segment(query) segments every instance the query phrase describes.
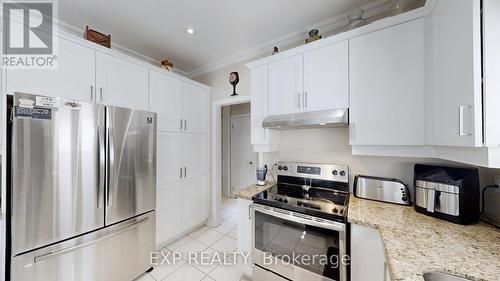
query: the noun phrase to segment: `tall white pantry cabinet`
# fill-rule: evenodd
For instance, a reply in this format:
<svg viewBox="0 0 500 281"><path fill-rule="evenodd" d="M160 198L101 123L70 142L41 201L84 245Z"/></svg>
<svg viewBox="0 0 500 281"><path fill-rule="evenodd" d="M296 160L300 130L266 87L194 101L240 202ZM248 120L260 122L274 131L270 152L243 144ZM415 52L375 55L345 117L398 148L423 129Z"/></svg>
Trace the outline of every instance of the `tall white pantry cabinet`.
<svg viewBox="0 0 500 281"><path fill-rule="evenodd" d="M94 44L68 34L60 33L58 53L58 68L53 70L5 70L5 87L7 95L19 92L58 97L76 100L157 112L157 213L157 244L158 248L175 239L180 235L204 223L209 216L208 165L208 147L209 87L144 62Z"/></svg>

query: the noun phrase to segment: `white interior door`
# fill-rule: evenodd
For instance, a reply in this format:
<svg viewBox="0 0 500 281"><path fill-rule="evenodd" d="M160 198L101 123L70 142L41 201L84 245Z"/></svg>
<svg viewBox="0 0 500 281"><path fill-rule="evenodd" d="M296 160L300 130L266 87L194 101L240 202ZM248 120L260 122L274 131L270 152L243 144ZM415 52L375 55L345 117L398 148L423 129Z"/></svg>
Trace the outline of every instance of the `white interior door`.
<svg viewBox="0 0 500 281"><path fill-rule="evenodd" d="M250 116L246 115L239 116L235 116L231 118L231 191L231 195L239 190L255 183L256 179L256 168L257 154L253 150L251 143Z"/></svg>

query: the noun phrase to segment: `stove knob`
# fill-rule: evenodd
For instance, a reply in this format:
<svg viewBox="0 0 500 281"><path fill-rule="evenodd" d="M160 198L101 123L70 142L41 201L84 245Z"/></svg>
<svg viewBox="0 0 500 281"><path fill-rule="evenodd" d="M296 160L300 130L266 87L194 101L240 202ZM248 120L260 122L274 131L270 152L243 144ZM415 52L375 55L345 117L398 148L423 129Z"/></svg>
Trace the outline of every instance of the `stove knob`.
<svg viewBox="0 0 500 281"><path fill-rule="evenodd" d="M278 166L278 170L281 170L279 171L283 170L283 168L280 164L280 166Z"/></svg>
<svg viewBox="0 0 500 281"><path fill-rule="evenodd" d="M284 166L283 169L284 171L288 171L288 167L286 166Z"/></svg>
<svg viewBox="0 0 500 281"><path fill-rule="evenodd" d="M283 200L284 203L288 203L288 200L286 199Z"/></svg>
<svg viewBox="0 0 500 281"><path fill-rule="evenodd" d="M283 199L280 198L276 201L280 202L283 202Z"/></svg>
<svg viewBox="0 0 500 281"><path fill-rule="evenodd" d="M339 175L338 174L338 171L337 170L333 170L332 174L335 176Z"/></svg>
<svg viewBox="0 0 500 281"><path fill-rule="evenodd" d="M339 210L335 207L332 209L333 214L334 213L338 213Z"/></svg>
<svg viewBox="0 0 500 281"><path fill-rule="evenodd" d="M342 176L342 177L346 175L346 172L344 171L340 171L340 176Z"/></svg>
<svg viewBox="0 0 500 281"><path fill-rule="evenodd" d="M298 201L297 204L298 206L302 206L304 204L300 201Z"/></svg>

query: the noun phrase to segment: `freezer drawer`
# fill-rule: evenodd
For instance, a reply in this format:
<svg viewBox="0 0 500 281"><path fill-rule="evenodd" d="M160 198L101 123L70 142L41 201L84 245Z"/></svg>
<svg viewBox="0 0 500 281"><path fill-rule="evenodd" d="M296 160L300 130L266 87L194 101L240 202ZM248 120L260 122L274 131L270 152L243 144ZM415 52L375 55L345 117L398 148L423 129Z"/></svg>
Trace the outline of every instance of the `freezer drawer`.
<svg viewBox="0 0 500 281"><path fill-rule="evenodd" d="M106 213L106 226L155 209L156 203L156 113L107 106L106 113L107 146L108 150L107 171L108 178L106 202L107 206Z"/></svg>
<svg viewBox="0 0 500 281"><path fill-rule="evenodd" d="M150 252L155 250L155 212L146 214L86 235L81 237L12 258L11 281L132 281L150 268Z"/></svg>
<svg viewBox="0 0 500 281"><path fill-rule="evenodd" d="M16 93L14 97L14 107L12 127L12 155L11 159L12 179L11 201L12 205L12 251L14 255L89 232L104 226L104 172L105 155L104 150L104 107L90 103L72 101L64 99Z"/></svg>

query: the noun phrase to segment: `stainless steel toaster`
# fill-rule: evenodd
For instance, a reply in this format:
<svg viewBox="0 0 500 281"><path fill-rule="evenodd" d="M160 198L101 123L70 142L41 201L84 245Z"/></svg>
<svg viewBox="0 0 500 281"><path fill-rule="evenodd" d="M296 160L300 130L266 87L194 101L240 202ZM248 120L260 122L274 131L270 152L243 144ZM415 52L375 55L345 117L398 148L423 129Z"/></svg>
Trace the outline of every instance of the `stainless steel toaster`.
<svg viewBox="0 0 500 281"><path fill-rule="evenodd" d="M354 193L355 197L390 203L405 205L410 205L411 203L410 193L407 185L401 181L396 179L369 176L357 175L354 181Z"/></svg>

